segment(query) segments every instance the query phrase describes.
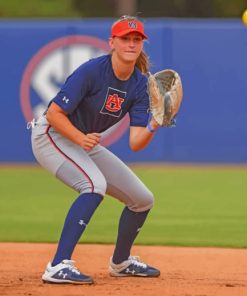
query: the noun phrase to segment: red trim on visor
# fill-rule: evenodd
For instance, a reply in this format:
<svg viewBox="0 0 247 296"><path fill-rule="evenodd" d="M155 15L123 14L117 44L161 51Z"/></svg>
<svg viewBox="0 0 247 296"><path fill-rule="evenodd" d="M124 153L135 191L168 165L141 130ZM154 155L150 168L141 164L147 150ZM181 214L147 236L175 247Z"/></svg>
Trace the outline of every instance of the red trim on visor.
<svg viewBox="0 0 247 296"><path fill-rule="evenodd" d="M111 35L113 37L118 36L116 37L120 37L125 35L129 33L136 32L140 34L141 34L144 39L148 39L147 35L144 32L144 24L137 20L122 20L124 21L119 21L112 26Z"/></svg>

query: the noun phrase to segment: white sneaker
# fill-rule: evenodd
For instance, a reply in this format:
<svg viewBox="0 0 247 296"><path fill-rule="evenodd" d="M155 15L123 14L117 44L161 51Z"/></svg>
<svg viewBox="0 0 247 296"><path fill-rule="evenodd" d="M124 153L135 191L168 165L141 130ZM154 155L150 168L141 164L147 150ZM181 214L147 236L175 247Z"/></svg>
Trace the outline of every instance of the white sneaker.
<svg viewBox="0 0 247 296"><path fill-rule="evenodd" d="M91 284L93 283L93 279L89 276L82 274L74 265L74 261L72 260L63 260L62 262L52 267L50 262L49 262L46 268L45 272L42 276L42 278L43 282L48 283L60 283L65 284L63 283L82 284Z"/></svg>
<svg viewBox="0 0 247 296"><path fill-rule="evenodd" d="M112 261L112 257L110 258L110 262L109 271L111 276L120 277L132 276L151 277L157 277L160 275L160 271L157 269L146 264L142 262L140 262L140 258L137 256L130 256L128 259L119 264L114 264Z"/></svg>

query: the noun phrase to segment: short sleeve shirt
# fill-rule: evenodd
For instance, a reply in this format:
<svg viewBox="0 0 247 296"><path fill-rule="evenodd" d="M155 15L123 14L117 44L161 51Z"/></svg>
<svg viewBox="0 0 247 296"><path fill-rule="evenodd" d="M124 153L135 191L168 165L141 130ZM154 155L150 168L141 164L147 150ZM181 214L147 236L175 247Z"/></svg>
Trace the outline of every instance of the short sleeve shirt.
<svg viewBox="0 0 247 296"><path fill-rule="evenodd" d="M68 115L72 123L80 130L84 133L103 132L118 122L128 113L130 117L130 125L145 127L148 120L149 100L147 90L147 77L136 68L129 79L124 81L117 78L112 70L111 55L106 55L92 59L83 64L72 73L66 80L64 84L58 93L51 102L54 102L62 108Z"/></svg>

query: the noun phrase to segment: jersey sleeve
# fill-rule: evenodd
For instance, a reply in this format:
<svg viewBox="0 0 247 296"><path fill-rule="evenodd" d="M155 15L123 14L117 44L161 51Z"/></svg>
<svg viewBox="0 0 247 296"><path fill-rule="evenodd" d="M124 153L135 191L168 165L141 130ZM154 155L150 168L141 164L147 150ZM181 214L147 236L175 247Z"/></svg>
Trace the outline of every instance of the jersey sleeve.
<svg viewBox="0 0 247 296"><path fill-rule="evenodd" d="M136 99L129 112L130 120L130 126L137 126L146 127L148 122L149 114L149 98L147 90L147 79L144 75L143 78L137 87Z"/></svg>
<svg viewBox="0 0 247 296"><path fill-rule="evenodd" d="M54 102L62 108L67 114L71 114L72 113L87 94L89 90L90 84L90 72L87 65L85 64L84 64L78 68L68 77L58 93L57 94L53 99L52 102Z"/></svg>

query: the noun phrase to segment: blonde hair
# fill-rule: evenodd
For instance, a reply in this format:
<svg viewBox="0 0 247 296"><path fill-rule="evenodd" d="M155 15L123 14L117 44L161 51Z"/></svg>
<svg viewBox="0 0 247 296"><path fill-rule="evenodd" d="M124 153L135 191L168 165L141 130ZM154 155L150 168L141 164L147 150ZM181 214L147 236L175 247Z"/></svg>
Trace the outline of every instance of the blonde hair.
<svg viewBox="0 0 247 296"><path fill-rule="evenodd" d="M135 66L136 64L136 66L143 74L147 74L149 72L150 64L149 58L143 49L139 56L137 60Z"/></svg>
<svg viewBox="0 0 247 296"><path fill-rule="evenodd" d="M136 61L135 67L136 66L142 73L143 74L147 74L149 72L150 64L149 58L143 49ZM131 21L132 20L137 20L137 17L128 15L123 15L115 22L114 22L112 26L114 26L116 23L127 20ZM114 51L111 51L111 55L112 53Z"/></svg>

